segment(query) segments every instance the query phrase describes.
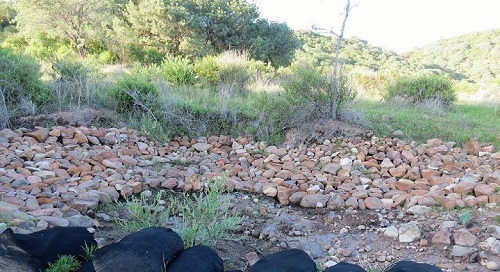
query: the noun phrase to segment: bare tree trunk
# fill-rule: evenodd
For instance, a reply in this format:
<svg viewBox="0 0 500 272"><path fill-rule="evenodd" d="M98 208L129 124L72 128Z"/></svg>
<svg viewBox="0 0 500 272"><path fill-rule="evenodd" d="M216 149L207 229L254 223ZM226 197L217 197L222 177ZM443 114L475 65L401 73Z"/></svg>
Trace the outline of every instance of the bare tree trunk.
<svg viewBox="0 0 500 272"><path fill-rule="evenodd" d="M331 117L337 120L338 112L338 100L339 92L338 88L340 75L339 74L340 51L341 45L343 39L344 31L349 12L351 8L350 4L350 0L347 0L344 17L342 25L341 30L338 36L336 48L336 52L334 64L333 77L333 91L331 103L330 108L331 106Z"/></svg>

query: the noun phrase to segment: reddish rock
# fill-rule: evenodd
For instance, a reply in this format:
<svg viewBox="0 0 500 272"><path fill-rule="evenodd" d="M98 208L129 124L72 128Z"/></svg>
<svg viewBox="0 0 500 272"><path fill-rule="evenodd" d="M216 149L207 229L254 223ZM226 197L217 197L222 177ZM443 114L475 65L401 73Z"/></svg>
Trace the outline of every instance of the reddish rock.
<svg viewBox="0 0 500 272"><path fill-rule="evenodd" d="M421 173L422 177L428 180L431 180L431 177L439 176L442 174L438 171L433 169L424 169L420 171L422 172Z"/></svg>
<svg viewBox="0 0 500 272"><path fill-rule="evenodd" d="M446 229L438 229L438 230L433 236L431 240L431 243L437 245L447 246L451 245L451 241L450 236L451 238L451 233Z"/></svg>
<svg viewBox="0 0 500 272"><path fill-rule="evenodd" d="M474 192L476 196L486 195L489 196L493 194L494 192L494 188L487 184L476 184L478 185L474 188Z"/></svg>
<svg viewBox="0 0 500 272"><path fill-rule="evenodd" d="M464 148L467 152L469 154L473 155L478 156L480 151L481 151L481 146L479 142L473 139L472 139L465 143Z"/></svg>
<svg viewBox="0 0 500 272"><path fill-rule="evenodd" d="M477 183L476 182L462 181L461 180L453 189L454 193L461 194L468 194L472 193L477 185Z"/></svg>
<svg viewBox="0 0 500 272"><path fill-rule="evenodd" d="M303 197L307 195L307 193L305 192L300 191L300 192L293 193L289 198L290 203L296 205L298 205L301 201Z"/></svg>
<svg viewBox="0 0 500 272"><path fill-rule="evenodd" d="M318 194L307 194L302 198L300 202L300 206L307 208L317 208L318 206L325 207L329 197L328 195Z"/></svg>
<svg viewBox="0 0 500 272"><path fill-rule="evenodd" d="M408 192L412 190L415 186L415 182L412 181L407 179L401 179L397 181L396 180L395 187L398 191L399 190Z"/></svg>
<svg viewBox="0 0 500 272"><path fill-rule="evenodd" d="M161 187L164 188L171 189L175 188L178 184L178 182L176 178L167 178L161 183Z"/></svg>
<svg viewBox="0 0 500 272"><path fill-rule="evenodd" d="M391 168L389 169L389 173L394 177L398 178L402 178L406 173L407 172L406 168L402 165L399 166L395 168Z"/></svg>
<svg viewBox="0 0 500 272"><path fill-rule="evenodd" d="M37 140L39 142L43 142L48 139L49 135L49 133L48 129L40 127L37 127L37 130L29 132L24 133L24 136L28 136L33 138Z"/></svg>
<svg viewBox="0 0 500 272"><path fill-rule="evenodd" d="M367 209L374 210L379 210L383 208L383 205L380 199L376 197L369 197L364 200L364 205L365 205Z"/></svg>
<svg viewBox="0 0 500 272"><path fill-rule="evenodd" d="M277 196L278 200L282 205L286 205L290 204L290 200L289 200L291 193L291 189L287 187L282 186L278 186L277 189Z"/></svg>

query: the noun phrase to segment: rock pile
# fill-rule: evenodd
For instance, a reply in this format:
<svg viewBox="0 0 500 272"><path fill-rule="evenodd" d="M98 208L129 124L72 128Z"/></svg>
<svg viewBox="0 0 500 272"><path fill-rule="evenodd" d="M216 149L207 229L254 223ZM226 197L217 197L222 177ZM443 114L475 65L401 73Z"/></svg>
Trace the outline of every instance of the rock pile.
<svg viewBox="0 0 500 272"><path fill-rule="evenodd" d="M27 232L46 229L50 226L71 226L92 227L99 226L99 221L88 216L100 203L105 203L146 190L163 188L184 191L199 191L215 178L224 177L226 187L231 190L261 193L276 199L283 205L296 205L307 208L390 211L404 206L406 212L418 216L425 216L437 204L447 209L473 207L483 207L490 210L498 208L500 201L500 152L495 152L493 145L482 145L472 139L461 149L455 143L432 139L422 145L393 138L336 137L316 144L280 147L270 146L241 137L216 136L195 139L176 137L166 144L150 141L129 128L55 127L48 129L39 127L34 130L21 129L0 131L0 213L3 222L18 226L16 231ZM454 227L445 225L438 227L430 243L454 246L451 255L467 256L471 242L493 254L500 249L499 237L492 236L490 240L476 241L465 232L450 232ZM403 225L384 229L384 234L404 242L420 240L419 228L410 222ZM6 223L0 223L0 229L6 227Z"/></svg>

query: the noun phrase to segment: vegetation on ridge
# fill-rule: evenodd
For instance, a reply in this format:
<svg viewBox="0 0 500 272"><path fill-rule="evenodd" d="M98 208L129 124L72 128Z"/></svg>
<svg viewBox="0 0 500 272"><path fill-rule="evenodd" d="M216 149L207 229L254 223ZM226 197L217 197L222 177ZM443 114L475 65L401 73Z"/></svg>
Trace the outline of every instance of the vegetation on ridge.
<svg viewBox="0 0 500 272"><path fill-rule="evenodd" d="M331 76L335 39L308 31L293 32L286 25L261 19L256 6L243 0L230 1L178 0L101 1L85 14L81 14L84 24L75 29L71 24L66 25L57 19L71 1L38 1L36 5L28 5L30 1L20 0L15 3L0 1L1 32L0 71L0 127L8 127L13 117L89 107L113 110L118 119L108 120L111 124L123 121L143 131L144 135L164 141L174 135L179 135L242 134L273 144L282 142L286 129L326 117L325 108L330 100ZM462 50L436 50L429 54L423 49L401 56L381 48L370 46L367 41L356 38L344 40L340 56L345 76L342 80L340 119L375 131L378 136L390 136L395 129L403 132L402 138L424 142L428 137L463 143L472 137L499 145L497 135L500 130L497 120L500 113L498 71L496 67L498 30L450 39ZM429 84L423 89L416 82L447 83L440 94L437 85ZM427 55L433 55L432 60L449 60L449 64L429 64ZM475 67L474 75L465 73L462 67ZM27 16L35 11L42 16L35 18ZM53 22L50 27L39 22Z"/></svg>

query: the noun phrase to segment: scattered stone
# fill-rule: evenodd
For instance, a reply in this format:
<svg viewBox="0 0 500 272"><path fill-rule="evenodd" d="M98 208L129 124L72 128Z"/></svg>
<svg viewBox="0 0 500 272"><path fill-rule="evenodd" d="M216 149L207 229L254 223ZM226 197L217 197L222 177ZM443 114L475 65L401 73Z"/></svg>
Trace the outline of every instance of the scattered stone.
<svg viewBox="0 0 500 272"><path fill-rule="evenodd" d="M421 233L416 221L412 221L408 223L406 223L401 225L399 229L399 241L402 242L408 243L416 241L420 239L421 235Z"/></svg>

